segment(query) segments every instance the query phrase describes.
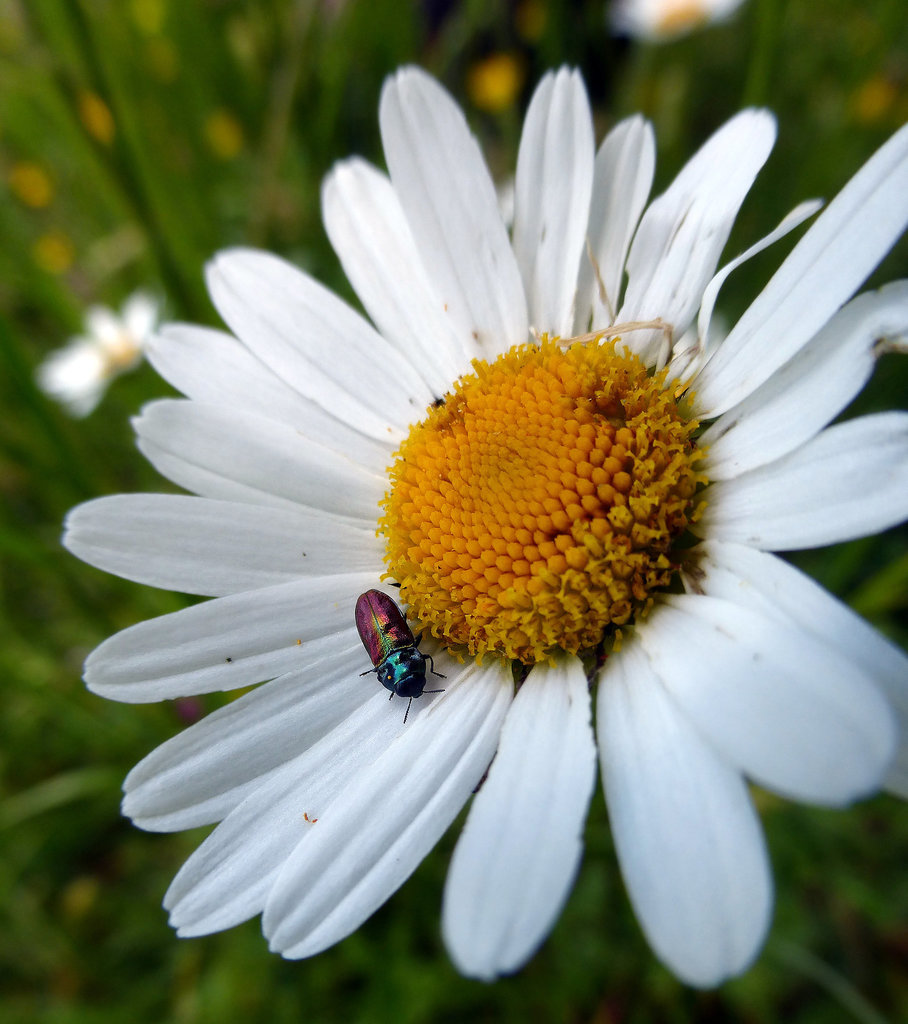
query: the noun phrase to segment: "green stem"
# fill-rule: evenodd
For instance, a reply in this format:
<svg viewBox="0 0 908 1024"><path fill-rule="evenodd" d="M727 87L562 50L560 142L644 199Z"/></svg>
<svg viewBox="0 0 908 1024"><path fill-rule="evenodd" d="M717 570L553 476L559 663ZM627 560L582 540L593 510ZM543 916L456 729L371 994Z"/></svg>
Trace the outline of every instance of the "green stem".
<svg viewBox="0 0 908 1024"><path fill-rule="evenodd" d="M779 42L781 18L779 0L759 0L754 6L756 11L752 16L756 21L755 37L742 98L742 106L762 106L770 103L770 85L774 60L779 50Z"/></svg>

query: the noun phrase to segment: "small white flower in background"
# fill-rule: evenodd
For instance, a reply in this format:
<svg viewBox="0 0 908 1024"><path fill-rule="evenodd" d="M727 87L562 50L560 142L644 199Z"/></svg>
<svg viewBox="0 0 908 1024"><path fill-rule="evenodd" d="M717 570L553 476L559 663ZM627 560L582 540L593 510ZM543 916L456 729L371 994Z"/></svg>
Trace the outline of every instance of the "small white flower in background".
<svg viewBox="0 0 908 1024"><path fill-rule="evenodd" d="M627 35L655 42L668 41L712 23L726 19L740 6L743 0L613 0L608 9L608 16L614 32L620 35Z"/></svg>
<svg viewBox="0 0 908 1024"><path fill-rule="evenodd" d="M271 948L289 958L310 957L350 934L404 882L477 790L448 874L441 917L444 940L461 972L486 979L519 969L544 940L573 886L598 759L619 862L637 915L656 954L687 983L708 987L744 970L758 954L772 914L772 871L747 782L808 803L840 807L885 787L907 795L908 658L839 602L771 552L831 544L891 527L908 512L908 415L886 412L828 426L868 380L879 352L908 326L908 281L851 298L908 223L908 128L884 144L823 211L737 323L713 336L709 324L719 285L741 258L715 271L739 207L775 141L775 121L766 111L746 110L717 130L663 194L647 204L656 159L653 129L639 116L616 125L595 154L591 114L580 74L563 69L542 79L527 113L517 161L513 239L507 234L492 179L458 106L428 74L408 67L386 82L379 111L388 175L357 158L338 164L323 185L326 230L372 323L303 272L266 253L232 249L208 267L211 298L233 333L175 324L151 341L149 360L187 399L153 402L135 422L141 450L164 475L197 495L122 495L94 500L69 514L65 543L83 560L132 580L214 598L111 636L87 659L87 686L112 699L138 703L259 685L164 744L129 773L123 809L143 829L167 831L219 823L176 876L164 900L180 936L206 935L260 914ZM353 623L358 594L383 586L406 606L443 681L443 692L422 694L408 714L378 686ZM765 247L817 209L803 205L743 256Z"/></svg>
<svg viewBox="0 0 908 1024"><path fill-rule="evenodd" d="M37 374L39 386L49 396L62 403L73 416L84 417L95 409L112 379L136 367L141 360L148 341L158 322L159 303L145 292L136 292L126 300L119 314L105 306L91 306L85 316L85 333L71 339L66 346L50 354L38 368Z"/></svg>

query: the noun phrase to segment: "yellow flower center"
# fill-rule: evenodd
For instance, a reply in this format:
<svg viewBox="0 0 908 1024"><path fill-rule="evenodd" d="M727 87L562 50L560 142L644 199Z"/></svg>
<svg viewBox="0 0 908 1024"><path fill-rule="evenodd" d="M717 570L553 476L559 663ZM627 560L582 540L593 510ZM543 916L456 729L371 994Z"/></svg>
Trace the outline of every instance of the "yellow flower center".
<svg viewBox="0 0 908 1024"><path fill-rule="evenodd" d="M543 337L541 344L515 347L491 363L475 360L473 373L459 379L450 395L411 430L396 455L379 531L386 538L388 575L401 583L401 599L422 629L473 654L495 653L531 665L560 649L574 653L597 646L612 631L648 609L653 591L670 585L675 568L670 551L696 514L694 492L705 479L695 468L702 457L691 437L698 424L683 415L662 372L651 376L636 357L617 353L614 342L562 346Z"/></svg>
<svg viewBox="0 0 908 1024"><path fill-rule="evenodd" d="M656 32L666 35L677 35L691 30L706 23L710 17L710 11L702 0L669 0L661 5L655 23Z"/></svg>

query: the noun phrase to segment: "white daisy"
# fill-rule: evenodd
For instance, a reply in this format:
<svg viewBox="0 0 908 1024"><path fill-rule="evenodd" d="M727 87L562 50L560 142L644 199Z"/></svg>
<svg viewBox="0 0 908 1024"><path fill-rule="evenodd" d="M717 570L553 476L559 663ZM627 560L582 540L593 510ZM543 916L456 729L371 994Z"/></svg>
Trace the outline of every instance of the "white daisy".
<svg viewBox="0 0 908 1024"><path fill-rule="evenodd" d="M136 292L127 299L120 314L107 307L99 305L90 307L85 316L85 334L73 338L62 348L51 353L37 369L38 384L44 392L64 405L73 416L84 417L95 409L112 379L136 367L141 360L144 349L158 322L160 304L145 292Z"/></svg>
<svg viewBox="0 0 908 1024"><path fill-rule="evenodd" d="M727 20L741 5L744 0L613 0L608 9L608 17L615 33L644 39L653 42L663 42L671 40L712 23Z"/></svg>
<svg viewBox="0 0 908 1024"><path fill-rule="evenodd" d="M179 872L164 900L180 936L204 935L261 914L271 948L289 958L310 957L351 933L404 882L481 784L455 851L443 897L443 937L458 968L483 979L517 970L545 939L575 879L598 756L618 855L631 900L655 953L686 982L707 987L743 970L758 954L773 903L769 862L747 781L813 803L840 806L885 786L908 793L908 753L895 758L898 722L908 719L905 657L859 618L769 551L829 544L896 524L908 507L908 416L885 413L826 427L869 378L882 340L905 332L908 282L848 301L908 221L908 129L883 146L818 218L721 344L703 345L719 282L715 269L740 204L774 143L773 117L747 110L722 127L647 207L655 157L652 128L638 116L616 126L595 155L591 115L580 74L564 69L542 80L527 115L517 164L513 240L504 228L493 183L460 109L431 77L410 67L386 82L379 113L389 176L357 158L337 165L323 185L324 224L370 322L305 274L273 256L241 249L220 254L208 268L211 297L232 332L173 325L151 344L149 359L187 399L153 402L136 421L140 450L171 480L196 494L103 497L70 513L65 543L81 558L132 580L215 598L114 635L87 659L86 682L98 694L133 703L261 684L152 752L126 778L124 810L141 828L166 831L219 823ZM408 717L376 682L353 622L357 595L380 586L407 605L445 689L415 701ZM801 207L752 252L815 210ZM561 342L596 328L604 338Z"/></svg>

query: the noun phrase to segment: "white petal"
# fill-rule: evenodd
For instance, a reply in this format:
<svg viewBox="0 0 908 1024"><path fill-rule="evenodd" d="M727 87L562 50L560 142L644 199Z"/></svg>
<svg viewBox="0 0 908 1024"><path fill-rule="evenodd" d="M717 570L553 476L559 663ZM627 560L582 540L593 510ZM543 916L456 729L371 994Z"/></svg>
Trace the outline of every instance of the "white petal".
<svg viewBox="0 0 908 1024"><path fill-rule="evenodd" d="M621 121L606 136L595 158L593 187L588 229L589 252L584 253L580 266L575 334L585 333L594 325L612 325L620 302L626 257L641 214L651 189L655 165L655 137L651 124L639 115Z"/></svg>
<svg viewBox="0 0 908 1024"><path fill-rule="evenodd" d="M382 467L376 466L373 473L302 435L290 425L225 407L180 400L160 400L144 407L141 416L133 420L140 450L162 474L181 486L203 496L246 503L278 505L298 504L374 523L386 485Z"/></svg>
<svg viewBox="0 0 908 1024"><path fill-rule="evenodd" d="M777 551L822 546L874 533L900 523L908 513L908 413L882 413L847 421L828 428L789 455L730 480L718 482L705 489L706 511L694 529L699 535Z"/></svg>
<svg viewBox="0 0 908 1024"><path fill-rule="evenodd" d="M325 809L304 845L298 846L284 867L270 895L262 920L272 949L291 959L318 953L351 933L402 884L449 826L488 767L513 690L509 667L480 667L473 665L399 734L391 745L369 766L348 779L346 788Z"/></svg>
<svg viewBox="0 0 908 1024"><path fill-rule="evenodd" d="M111 636L94 650L86 661L84 678L89 689L105 697L130 703L140 703L236 688L279 676L308 665L310 656L321 657L330 646L334 634L351 626L356 596L377 585L377 572L307 578L263 589L209 600L185 609L139 623Z"/></svg>
<svg viewBox="0 0 908 1024"><path fill-rule="evenodd" d="M908 126L902 128L862 167L804 235L695 381L698 408L712 417L730 409L792 357L852 295L903 232L908 221Z"/></svg>
<svg viewBox="0 0 908 1024"><path fill-rule="evenodd" d="M220 253L207 267L208 289L221 316L243 343L287 383L327 411L373 437L384 440L392 429L404 433L408 425L419 419L433 400L432 393L409 362L355 311L317 281L277 257L251 250L235 249Z"/></svg>
<svg viewBox="0 0 908 1024"><path fill-rule="evenodd" d="M312 842L322 824L323 809L345 791L351 776L373 763L401 731L401 719L390 713L382 694L377 694L346 718L320 742L274 772L224 820L185 863L168 890L163 904L170 912L170 922L180 936L194 936L225 929L261 912L288 858L300 844Z"/></svg>
<svg viewBox="0 0 908 1024"><path fill-rule="evenodd" d="M371 438L333 416L289 386L236 339L223 331L183 324L169 324L149 342L148 359L160 375L185 395L202 403L227 406L232 410L252 413L292 425L306 437L367 467L386 466L392 446L387 441Z"/></svg>
<svg viewBox="0 0 908 1024"><path fill-rule="evenodd" d="M160 304L153 296L145 292L137 291L128 298L122 308L123 327L135 340L137 345L143 346L149 336L154 329L160 312Z"/></svg>
<svg viewBox="0 0 908 1024"><path fill-rule="evenodd" d="M530 325L536 332L567 337L572 334L578 268L584 249L592 184L594 145L592 119L586 92L579 71L563 68L544 77L534 93L524 124L517 163L513 244L528 300Z"/></svg>
<svg viewBox="0 0 908 1024"><path fill-rule="evenodd" d="M108 383L107 360L95 342L77 337L64 347L49 354L37 369L37 378L40 388L48 395L66 406L70 414L76 417L84 417L94 410L99 403Z"/></svg>
<svg viewBox="0 0 908 1024"><path fill-rule="evenodd" d="M632 640L608 661L598 690L597 727L603 782L614 842L627 889L641 924L655 952L675 974L693 986L711 987L749 967L767 933L772 904L772 880L761 828L743 780L694 729L669 698L640 645Z"/></svg>
<svg viewBox="0 0 908 1024"><path fill-rule="evenodd" d="M727 264L712 278L704 290L700 305L697 324L697 334L702 348L710 332L710 323L719 291L730 274L741 265L793 230L821 208L823 203L818 200L809 200L802 203L786 215L776 228Z"/></svg>
<svg viewBox="0 0 908 1024"><path fill-rule="evenodd" d="M93 342L102 344L115 339L119 336L122 330L121 318L114 310L102 305L92 305L87 309L84 321L86 332Z"/></svg>
<svg viewBox="0 0 908 1024"><path fill-rule="evenodd" d="M463 345L430 281L397 196L387 176L359 158L336 164L322 186L322 213L327 232L347 276L372 320L385 337L405 353L437 397L443 396L456 378L468 370L471 349Z"/></svg>
<svg viewBox="0 0 908 1024"><path fill-rule="evenodd" d="M670 324L677 338L683 333L694 316L707 283L713 275L738 210L775 141L776 127L772 115L762 110L745 110L722 126L687 163L665 193L653 200L641 219L627 262L628 283L624 302L616 318L619 323L660 319ZM661 331L636 331L625 336L625 344L648 363L655 362L665 340Z"/></svg>
<svg viewBox="0 0 908 1024"><path fill-rule="evenodd" d="M695 572L687 579L689 589L739 603L809 631L841 657L855 664L883 689L899 722L902 741L895 761L886 779L887 787L908 798L908 656L849 608L808 577L781 559L748 547L711 541L699 546Z"/></svg>
<svg viewBox="0 0 908 1024"><path fill-rule="evenodd" d="M221 820L262 784L264 778L324 737L375 694L374 685L359 676L365 661L363 647L354 628L333 635L329 650L306 666L264 684L214 712L155 749L130 772L124 783L123 812L142 828L154 831L177 831Z"/></svg>
<svg viewBox="0 0 908 1024"><path fill-rule="evenodd" d="M709 479L726 480L785 455L811 438L830 421L860 392L875 367L877 342L881 339L893 339L908 333L908 281L899 281L857 297L840 310L810 343L746 399L723 415L704 432L699 443L709 448Z"/></svg>
<svg viewBox="0 0 908 1024"><path fill-rule="evenodd" d="M762 614L756 609L708 596L677 595L666 598L640 629L640 639L656 671L677 703L724 757L760 784L795 799L833 806L844 805L879 788L895 751L896 734L890 708L866 673L802 629Z"/></svg>
<svg viewBox="0 0 908 1024"><path fill-rule="evenodd" d="M95 499L72 510L66 518L63 542L74 555L106 571L156 587L209 596L219 596L286 582L302 576L375 570L382 562L382 552L373 527L355 526L336 516L300 507L277 508L176 495L132 494Z"/></svg>
<svg viewBox="0 0 908 1024"><path fill-rule="evenodd" d="M453 856L445 888L442 923L444 940L459 971L467 976L489 980L522 967L546 937L567 898L581 860L584 824L595 781L595 746L591 724L589 688L579 659L565 658L556 668L536 667L519 690L505 721L495 760L474 802Z"/></svg>
<svg viewBox="0 0 908 1024"><path fill-rule="evenodd" d="M150 341L147 358L161 376L187 397L214 404L229 404L244 410L266 415L277 406L279 420L294 421L311 403L291 388L239 341L227 332L207 327L181 323L167 323Z"/></svg>
<svg viewBox="0 0 908 1024"><path fill-rule="evenodd" d="M522 282L499 209L495 189L479 149L458 106L436 81L416 67L402 69L385 83L380 104L380 124L385 155L391 177L426 269L464 346L474 355L493 356L527 340L527 314Z"/></svg>

